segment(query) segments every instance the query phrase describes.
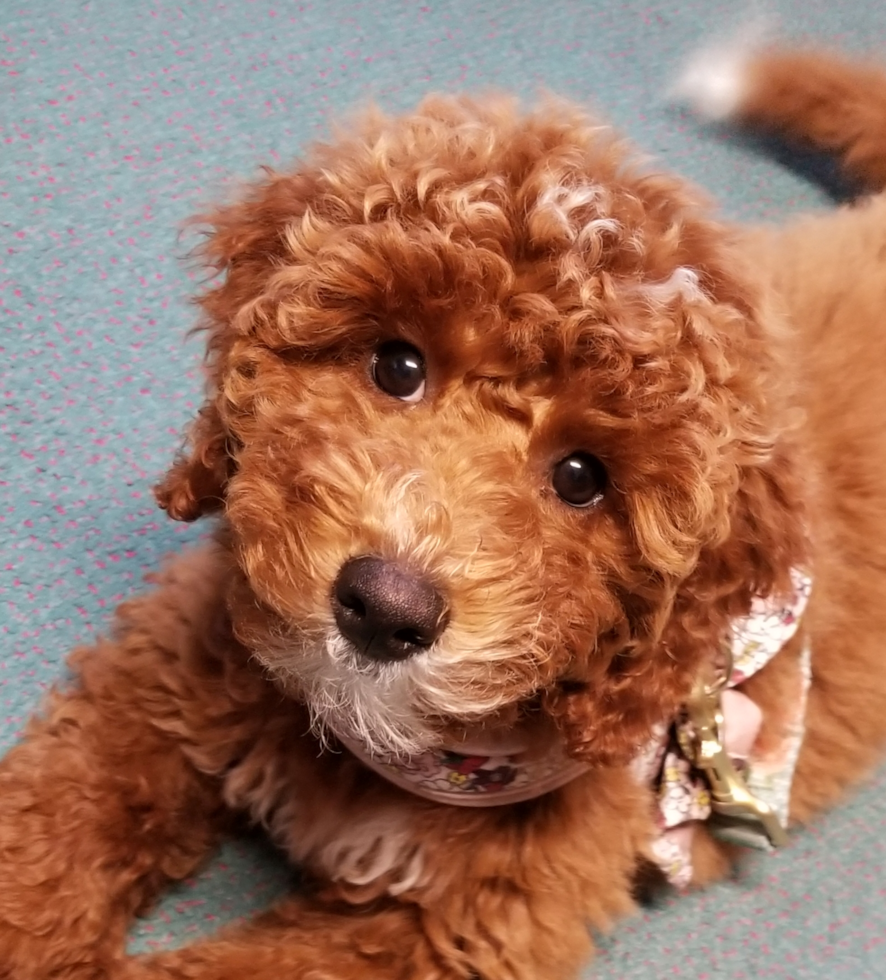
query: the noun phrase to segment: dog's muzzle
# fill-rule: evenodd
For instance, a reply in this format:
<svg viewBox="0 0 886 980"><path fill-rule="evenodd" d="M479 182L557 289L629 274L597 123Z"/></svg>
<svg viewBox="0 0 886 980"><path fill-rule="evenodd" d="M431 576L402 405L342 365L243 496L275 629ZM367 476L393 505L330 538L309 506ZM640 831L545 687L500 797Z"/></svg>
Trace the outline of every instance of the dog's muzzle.
<svg viewBox="0 0 886 980"><path fill-rule="evenodd" d="M364 556L347 560L341 568L332 592L331 603L338 628L363 656L381 663L404 660L430 647L446 629L448 618L445 599L433 585L392 562L373 556Z"/></svg>

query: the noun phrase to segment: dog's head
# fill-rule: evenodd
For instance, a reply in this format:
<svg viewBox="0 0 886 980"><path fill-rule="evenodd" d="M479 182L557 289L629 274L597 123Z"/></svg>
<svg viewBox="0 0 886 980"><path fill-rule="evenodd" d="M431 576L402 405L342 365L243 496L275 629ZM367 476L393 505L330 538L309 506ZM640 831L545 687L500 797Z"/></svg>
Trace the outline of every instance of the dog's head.
<svg viewBox="0 0 886 980"><path fill-rule="evenodd" d="M416 753L463 726L510 723L523 711L544 712L558 723L573 755L602 763L629 758L655 723L673 712L733 616L746 612L753 594L787 589L789 568L803 557L802 516L782 416L769 319L722 230L680 181L636 171L608 132L569 108L553 104L526 116L502 99L481 103L440 99L399 120L371 117L353 137L316 149L294 174L269 174L243 201L214 212L205 254L224 274L201 299L209 334L209 397L190 433L189 446L157 490L160 503L179 520L221 510L240 574L240 592L230 600L235 629L283 687L306 701L318 721L381 752Z"/></svg>

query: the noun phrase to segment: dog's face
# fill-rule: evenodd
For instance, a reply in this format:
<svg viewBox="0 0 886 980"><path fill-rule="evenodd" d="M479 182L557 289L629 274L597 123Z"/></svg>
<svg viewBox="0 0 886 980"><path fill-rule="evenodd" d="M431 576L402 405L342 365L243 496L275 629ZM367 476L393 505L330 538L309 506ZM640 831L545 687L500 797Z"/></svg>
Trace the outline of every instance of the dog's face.
<svg viewBox="0 0 886 980"><path fill-rule="evenodd" d="M510 724L522 713L547 713L559 723L576 755L618 761L634 751L654 722L672 712L732 615L744 611L754 591L780 588L803 543L789 462L776 440L769 345L753 291L734 271L720 230L708 221L678 181L630 173L610 136L561 106L522 118L509 104L436 101L402 121L372 120L360 137L318 150L296 174L269 177L244 202L216 212L207 251L226 277L201 300L210 326L210 397L191 433L191 447L158 490L172 516L187 519L221 506L242 578L231 605L235 628L284 688L304 699L319 722L382 753L415 754L465 726Z"/></svg>

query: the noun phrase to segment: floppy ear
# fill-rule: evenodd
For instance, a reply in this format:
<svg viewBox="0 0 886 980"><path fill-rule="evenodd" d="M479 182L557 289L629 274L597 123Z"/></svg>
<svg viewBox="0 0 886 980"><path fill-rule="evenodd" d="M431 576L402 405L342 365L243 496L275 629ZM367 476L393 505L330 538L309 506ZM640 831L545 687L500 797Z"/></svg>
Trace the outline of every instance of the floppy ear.
<svg viewBox="0 0 886 980"><path fill-rule="evenodd" d="M206 229L206 238L195 254L216 275L212 284L196 301L204 314L199 328L207 333L207 399L186 435L186 447L154 491L158 503L173 519L190 521L223 508L227 484L236 466L231 450L233 441L225 426L223 389L226 363L232 344L246 329L235 324L239 312L262 291L276 261L284 254L283 235L288 222L304 213L312 184L303 174L278 175L266 169L264 179L255 184L241 201L195 217L191 223Z"/></svg>
<svg viewBox="0 0 886 980"><path fill-rule="evenodd" d="M153 490L158 503L174 520L193 521L206 514L217 511L223 507L227 482L233 471L233 460L227 450L228 443L227 436L216 405L210 401L201 410L187 433L187 448L179 455L166 475Z"/></svg>

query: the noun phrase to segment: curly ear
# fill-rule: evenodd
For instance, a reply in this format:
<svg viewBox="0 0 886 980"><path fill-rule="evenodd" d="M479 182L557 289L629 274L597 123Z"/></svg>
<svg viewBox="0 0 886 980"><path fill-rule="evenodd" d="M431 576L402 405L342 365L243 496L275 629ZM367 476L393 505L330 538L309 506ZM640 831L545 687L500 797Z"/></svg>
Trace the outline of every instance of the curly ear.
<svg viewBox="0 0 886 980"><path fill-rule="evenodd" d="M300 173L278 174L266 169L263 177L248 189L241 199L195 217L190 224L205 230L205 238L195 251L195 257L213 273L214 279L196 302L204 314L199 329L206 333L206 363L209 398L192 424L186 438L186 446L155 491L157 502L176 520L191 521L222 508L227 484L235 468L230 446L236 442L226 428L221 407L230 352L244 328L235 326L239 311L259 294L285 249L284 232L288 222L303 213L314 184Z"/></svg>
<svg viewBox="0 0 886 980"><path fill-rule="evenodd" d="M228 439L216 406L210 402L202 408L187 434L187 448L181 453L163 479L153 490L158 503L174 520L193 521L202 516L219 510L223 506L227 483L233 471L233 460L228 451Z"/></svg>

